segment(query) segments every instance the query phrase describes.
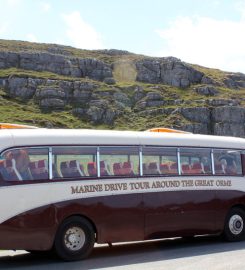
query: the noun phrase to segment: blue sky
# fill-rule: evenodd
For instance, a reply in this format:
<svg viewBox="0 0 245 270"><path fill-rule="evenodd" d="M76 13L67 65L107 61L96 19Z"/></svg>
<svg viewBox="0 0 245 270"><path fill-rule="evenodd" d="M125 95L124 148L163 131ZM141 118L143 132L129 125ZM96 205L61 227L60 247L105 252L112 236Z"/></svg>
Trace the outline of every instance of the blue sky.
<svg viewBox="0 0 245 270"><path fill-rule="evenodd" d="M55 43L73 46L78 48L91 49L113 48L127 50L132 52L154 56L175 56L187 62L194 63L214 68L218 68L229 71L245 72L245 0L135 0L31 0L0 0L0 39L24 40L47 43Z"/></svg>

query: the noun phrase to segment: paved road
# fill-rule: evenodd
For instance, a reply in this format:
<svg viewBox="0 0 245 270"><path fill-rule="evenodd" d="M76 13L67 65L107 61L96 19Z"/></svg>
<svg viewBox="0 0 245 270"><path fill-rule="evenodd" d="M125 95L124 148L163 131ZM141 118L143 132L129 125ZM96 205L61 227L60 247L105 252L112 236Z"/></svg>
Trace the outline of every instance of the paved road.
<svg viewBox="0 0 245 270"><path fill-rule="evenodd" d="M245 242L231 243L222 242L220 239L208 237L190 240L177 239L173 240L164 240L151 242L116 245L111 248L107 246L97 246L91 256L86 261L72 262L60 262L57 258L30 254L31 253L0 252L0 269L37 270L41 269L50 270L64 270L97 269L105 269L129 270L133 269L148 270L154 269L179 270L227 270L245 270Z"/></svg>

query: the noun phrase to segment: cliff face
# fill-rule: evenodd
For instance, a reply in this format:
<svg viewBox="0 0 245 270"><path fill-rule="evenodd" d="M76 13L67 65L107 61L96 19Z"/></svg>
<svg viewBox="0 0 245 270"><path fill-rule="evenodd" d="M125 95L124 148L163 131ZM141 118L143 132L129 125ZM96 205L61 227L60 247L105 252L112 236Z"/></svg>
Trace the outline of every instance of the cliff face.
<svg viewBox="0 0 245 270"><path fill-rule="evenodd" d="M111 50L97 51L86 51L62 46L45 44L37 44L9 41L0 41L0 103L3 112L0 121L5 121L29 123L43 126L84 127L100 127L143 130L153 127L162 126L178 128L197 133L239 136L245 137L245 75L240 73L229 73L188 64L172 57L164 58L153 58L134 54L124 51ZM7 110L12 105L12 112Z"/></svg>

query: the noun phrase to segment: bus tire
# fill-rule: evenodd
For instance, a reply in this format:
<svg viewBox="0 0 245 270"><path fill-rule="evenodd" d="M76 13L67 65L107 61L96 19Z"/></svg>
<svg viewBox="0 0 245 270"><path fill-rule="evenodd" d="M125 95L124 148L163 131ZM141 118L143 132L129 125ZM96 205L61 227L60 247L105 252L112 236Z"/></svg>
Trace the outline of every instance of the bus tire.
<svg viewBox="0 0 245 270"><path fill-rule="evenodd" d="M245 240L245 213L241 208L233 207L229 212L226 218L224 230L223 234L225 239L226 240L232 242Z"/></svg>
<svg viewBox="0 0 245 270"><path fill-rule="evenodd" d="M95 240L95 233L91 224L89 221L81 217L74 216L65 220L60 226L57 231L55 239L54 246L56 253L60 258L66 261L70 261L81 260L87 257L91 252L94 246Z"/></svg>

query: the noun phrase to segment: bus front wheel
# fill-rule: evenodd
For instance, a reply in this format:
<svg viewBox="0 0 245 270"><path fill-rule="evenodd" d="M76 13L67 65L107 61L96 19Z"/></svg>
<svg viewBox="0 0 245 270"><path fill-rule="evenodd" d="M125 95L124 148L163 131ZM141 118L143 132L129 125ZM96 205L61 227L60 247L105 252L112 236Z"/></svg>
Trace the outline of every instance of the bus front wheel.
<svg viewBox="0 0 245 270"><path fill-rule="evenodd" d="M85 258L89 255L93 248L95 241L95 234L92 225L85 219L81 217L75 216L65 220L60 226L57 231L54 244L55 250L58 256L64 260L67 261L81 260Z"/></svg>
<svg viewBox="0 0 245 270"><path fill-rule="evenodd" d="M230 242L236 241L240 241L245 239L245 213L242 209L235 207L230 210L227 216L224 229L224 236L227 241L232 241Z"/></svg>

